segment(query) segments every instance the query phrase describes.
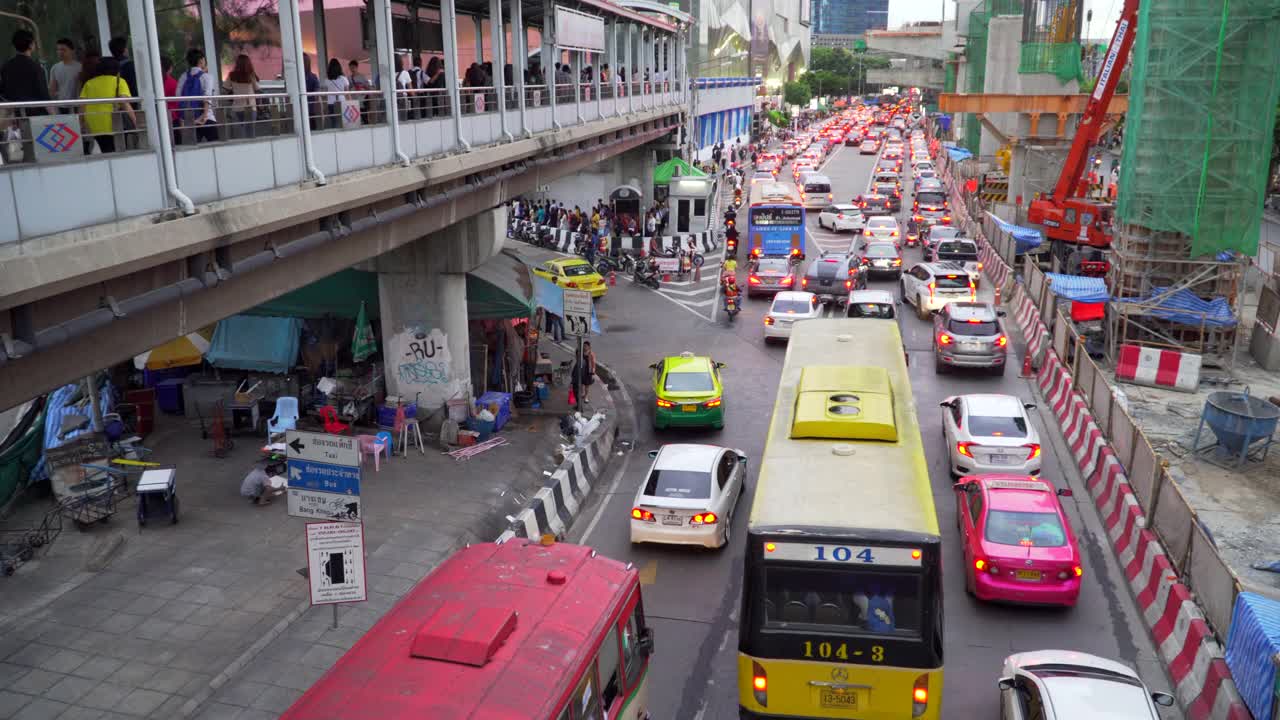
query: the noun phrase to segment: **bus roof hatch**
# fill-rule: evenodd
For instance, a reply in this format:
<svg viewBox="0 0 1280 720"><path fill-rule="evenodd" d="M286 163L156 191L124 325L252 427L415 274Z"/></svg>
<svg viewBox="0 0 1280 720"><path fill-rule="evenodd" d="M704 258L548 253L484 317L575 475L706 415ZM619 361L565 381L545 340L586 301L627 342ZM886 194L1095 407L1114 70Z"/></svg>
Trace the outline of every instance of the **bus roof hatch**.
<svg viewBox="0 0 1280 720"><path fill-rule="evenodd" d="M894 442L898 440L892 390L888 373L879 367L811 366L802 369L791 431L791 438L866 440Z"/></svg>
<svg viewBox="0 0 1280 720"><path fill-rule="evenodd" d="M410 650L411 657L438 660L482 667L489 661L516 628L518 614L509 608L477 607L472 603L446 602L417 629Z"/></svg>

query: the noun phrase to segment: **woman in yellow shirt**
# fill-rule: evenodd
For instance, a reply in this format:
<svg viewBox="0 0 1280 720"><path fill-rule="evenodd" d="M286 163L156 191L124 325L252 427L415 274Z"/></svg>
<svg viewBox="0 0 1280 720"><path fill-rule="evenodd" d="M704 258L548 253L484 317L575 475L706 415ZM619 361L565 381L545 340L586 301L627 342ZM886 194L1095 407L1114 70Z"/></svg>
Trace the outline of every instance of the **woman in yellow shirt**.
<svg viewBox="0 0 1280 720"><path fill-rule="evenodd" d="M133 107L127 102L109 102L115 98L128 98L132 96L132 90L124 79L119 76L119 64L114 58L106 57L99 61L94 76L83 84L80 95L81 99L100 99L109 101L83 105L85 135L86 141L92 137L101 152L110 153L115 151L115 138L113 132L113 109L123 112L130 120L130 127L138 127ZM86 153L89 147L86 143Z"/></svg>

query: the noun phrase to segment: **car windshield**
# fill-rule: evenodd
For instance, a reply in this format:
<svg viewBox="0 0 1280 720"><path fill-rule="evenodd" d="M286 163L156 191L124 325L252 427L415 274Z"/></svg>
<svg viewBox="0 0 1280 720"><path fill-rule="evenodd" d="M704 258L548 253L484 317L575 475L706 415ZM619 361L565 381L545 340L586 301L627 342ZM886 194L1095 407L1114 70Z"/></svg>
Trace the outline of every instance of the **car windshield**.
<svg viewBox="0 0 1280 720"><path fill-rule="evenodd" d="M971 284L967 275L940 275L935 278L936 287L942 289L968 289Z"/></svg>
<svg viewBox="0 0 1280 720"><path fill-rule="evenodd" d="M854 318L875 318L890 319L894 318L894 306L890 304L874 303L849 303L847 307L847 317Z"/></svg>
<svg viewBox="0 0 1280 720"><path fill-rule="evenodd" d="M898 256L896 248L889 244L871 244L866 247L865 252L866 256L873 258L894 258Z"/></svg>
<svg viewBox="0 0 1280 720"><path fill-rule="evenodd" d="M773 304L771 309L771 313L776 314L807 314L810 310L812 306L810 301L793 299L776 299Z"/></svg>
<svg viewBox="0 0 1280 720"><path fill-rule="evenodd" d="M672 392L710 392L714 390L714 384L710 373L705 371L696 371L692 372L669 372L665 377L664 390Z"/></svg>
<svg viewBox="0 0 1280 720"><path fill-rule="evenodd" d="M856 214L859 210L855 206L849 205L838 205L833 207L828 211L838 213Z"/></svg>
<svg viewBox="0 0 1280 720"><path fill-rule="evenodd" d="M590 264L577 264L571 265L562 266L563 274L570 277L575 277L587 275L595 272L595 270Z"/></svg>
<svg viewBox="0 0 1280 720"><path fill-rule="evenodd" d="M962 320L953 318L948 321L947 327L949 331L958 335L973 336L993 336L999 334L999 329L998 324L994 321L968 320Z"/></svg>
<svg viewBox="0 0 1280 720"><path fill-rule="evenodd" d="M711 476L709 472L684 470L663 470L655 469L650 472L643 494L651 497L685 499L703 499L710 498Z"/></svg>
<svg viewBox="0 0 1280 720"><path fill-rule="evenodd" d="M931 234L935 240L953 238L959 236L959 231L954 228L948 227L936 227L931 230Z"/></svg>
<svg viewBox="0 0 1280 720"><path fill-rule="evenodd" d="M968 433L973 436L992 437L1021 438L1026 437L1027 433L1026 418L1019 416L1014 417L1006 416L970 415L968 419Z"/></svg>
<svg viewBox="0 0 1280 720"><path fill-rule="evenodd" d="M986 525L986 541L1004 545L1038 547L1063 547L1066 543L1066 535L1058 515L1051 512L1033 512L990 509L987 514Z"/></svg>

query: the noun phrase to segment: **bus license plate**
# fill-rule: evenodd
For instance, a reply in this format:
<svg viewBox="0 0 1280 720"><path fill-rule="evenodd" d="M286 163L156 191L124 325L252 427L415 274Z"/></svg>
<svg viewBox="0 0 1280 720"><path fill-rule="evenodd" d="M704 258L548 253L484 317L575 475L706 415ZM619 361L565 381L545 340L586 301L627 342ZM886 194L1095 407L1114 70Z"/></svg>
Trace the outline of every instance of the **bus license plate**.
<svg viewBox="0 0 1280 720"><path fill-rule="evenodd" d="M688 413L692 413L697 411L698 406L693 404L686 404L682 406L682 411Z"/></svg>
<svg viewBox="0 0 1280 720"><path fill-rule="evenodd" d="M820 694L820 705L825 708L851 710L857 711L858 707L858 697L856 692L850 691L841 692L833 690L823 689Z"/></svg>
<svg viewBox="0 0 1280 720"><path fill-rule="evenodd" d="M1041 571L1035 570L1018 570L1016 574L1017 579L1021 580L1036 581L1041 580Z"/></svg>

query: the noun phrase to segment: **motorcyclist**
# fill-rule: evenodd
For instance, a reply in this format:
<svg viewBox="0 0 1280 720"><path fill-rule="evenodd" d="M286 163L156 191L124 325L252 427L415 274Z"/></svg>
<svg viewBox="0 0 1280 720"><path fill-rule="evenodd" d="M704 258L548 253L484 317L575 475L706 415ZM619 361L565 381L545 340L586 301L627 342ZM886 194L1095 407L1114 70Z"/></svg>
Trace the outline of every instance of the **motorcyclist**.
<svg viewBox="0 0 1280 720"><path fill-rule="evenodd" d="M726 310L732 305L736 306L739 295L739 290L734 275L726 274L723 279L723 292Z"/></svg>
<svg viewBox="0 0 1280 720"><path fill-rule="evenodd" d="M729 257L722 263L721 280L722 283L727 283L729 279L733 279L736 284L737 261L734 257Z"/></svg>

